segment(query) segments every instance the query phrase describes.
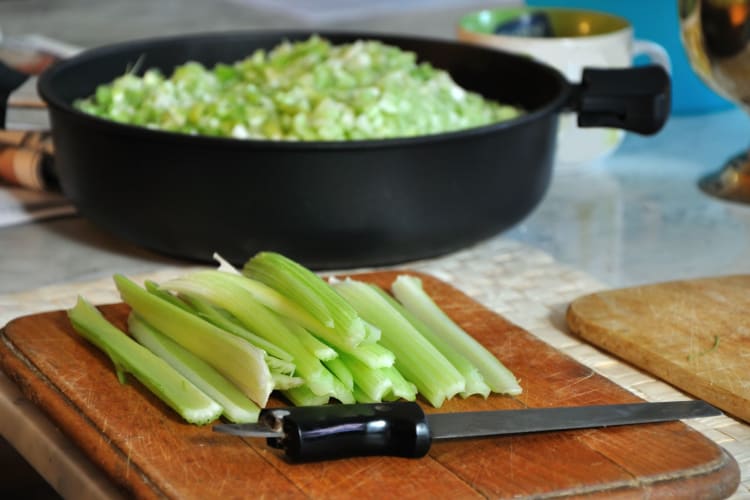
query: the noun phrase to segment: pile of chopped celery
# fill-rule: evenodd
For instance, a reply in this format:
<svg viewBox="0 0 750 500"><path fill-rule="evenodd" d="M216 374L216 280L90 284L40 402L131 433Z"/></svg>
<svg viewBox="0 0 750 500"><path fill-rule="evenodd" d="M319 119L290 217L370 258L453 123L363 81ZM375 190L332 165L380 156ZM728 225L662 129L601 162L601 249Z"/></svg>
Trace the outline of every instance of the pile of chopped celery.
<svg viewBox="0 0 750 500"><path fill-rule="evenodd" d="M126 336L108 321L82 297L68 313L74 329L110 356L122 383L129 372L191 424L206 424L221 416L233 422L254 422L273 391L278 391L295 405L325 404L332 400L343 403L415 400L418 394L437 408L448 398L479 395L485 398L492 392L517 396L522 391L513 374L491 353L453 322L424 291L420 279L409 275L399 275L390 288L394 296L371 284L352 279L325 281L306 268L275 252L260 252L248 261L240 272L223 261L218 270L198 270L159 284L147 281L142 287L120 274L113 278L122 298L131 308Z"/></svg>
<svg viewBox="0 0 750 500"><path fill-rule="evenodd" d="M337 46L317 35L300 42L284 42L270 51L258 50L248 57L232 64L219 64L209 69L195 61L178 66L169 78L155 69L148 69L142 77L129 73L98 87L94 95L76 102L76 107L90 114L120 122L182 133L249 139L320 141L337 141L404 137L432 134L480 126L514 118L521 112L518 108L488 100L457 85L448 73L418 61L415 54L378 41L364 40Z"/></svg>

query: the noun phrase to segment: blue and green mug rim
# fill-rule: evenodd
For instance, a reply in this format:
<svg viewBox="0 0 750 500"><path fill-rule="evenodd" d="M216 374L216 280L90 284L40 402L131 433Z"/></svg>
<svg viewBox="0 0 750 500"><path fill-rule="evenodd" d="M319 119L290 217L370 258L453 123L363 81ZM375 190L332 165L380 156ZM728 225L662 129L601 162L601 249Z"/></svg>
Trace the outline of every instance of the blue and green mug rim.
<svg viewBox="0 0 750 500"><path fill-rule="evenodd" d="M527 13L543 12L547 15L556 34L554 38L576 38L611 34L631 27L630 23L623 17L599 11L584 9L549 7L509 7L505 8L492 8L475 11L461 17L459 21L459 27L467 32L483 35L496 36L494 32L499 25ZM587 21L587 28L585 32L580 29L584 26L580 21Z"/></svg>

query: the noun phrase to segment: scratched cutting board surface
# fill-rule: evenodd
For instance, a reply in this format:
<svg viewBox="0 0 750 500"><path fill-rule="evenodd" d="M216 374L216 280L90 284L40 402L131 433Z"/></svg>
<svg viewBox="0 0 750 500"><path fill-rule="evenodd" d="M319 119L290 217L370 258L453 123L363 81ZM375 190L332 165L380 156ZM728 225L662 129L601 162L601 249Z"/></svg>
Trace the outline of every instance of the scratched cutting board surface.
<svg viewBox="0 0 750 500"><path fill-rule="evenodd" d="M35 403L126 493L137 497L208 498L267 497L280 498L379 498L385 494L397 498L510 498L587 495L604 498L660 497L681 498L722 498L732 493L740 482L737 464L724 450L681 422L435 443L425 459L382 457L352 458L321 463L291 464L261 439L246 439L213 433L209 427L188 426L136 382L119 385L110 361L73 332L63 310L18 318L5 326L0 341L0 362L4 370ZM426 289L451 317L495 354L517 375L525 392L516 398L493 395L486 400L478 397L451 400L438 410L424 407L432 412L601 404L639 401L637 397L527 333L447 284L427 275L421 275ZM123 328L129 308L121 303L101 307L107 318ZM358 275L362 279L387 287L398 273L380 272Z"/></svg>
<svg viewBox="0 0 750 500"><path fill-rule="evenodd" d="M669 282L597 293L574 300L568 309L567 320L572 331L589 341L695 396L702 399L743 420L750 422L750 274Z"/></svg>

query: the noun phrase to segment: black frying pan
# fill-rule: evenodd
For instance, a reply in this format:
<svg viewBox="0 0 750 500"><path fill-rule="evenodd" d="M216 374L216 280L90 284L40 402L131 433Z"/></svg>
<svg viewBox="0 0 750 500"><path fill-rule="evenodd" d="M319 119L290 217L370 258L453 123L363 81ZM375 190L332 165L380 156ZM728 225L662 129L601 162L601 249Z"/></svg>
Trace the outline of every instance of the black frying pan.
<svg viewBox="0 0 750 500"><path fill-rule="evenodd" d="M276 250L317 269L378 265L444 254L499 233L525 218L543 196L550 180L559 112L569 109L577 111L581 125L618 127L649 134L660 130L669 112L669 80L663 70L653 67L626 70L588 71L581 86L570 85L558 71L527 58L480 47L444 41L366 34L319 33L336 44L372 37L417 53L420 58L449 71L458 83L489 98L522 106L528 113L512 121L464 131L415 138L345 142L279 142L190 136L113 123L74 110L72 101L92 94L98 84L111 81L140 59L142 68L157 67L169 75L173 67L192 59L208 65L242 59L258 48L271 48L283 39L295 40L310 37L310 32L238 32L137 41L91 50L49 68L40 76L39 91L49 108L55 149L55 165L63 190L85 217L125 239L166 254L207 261L215 250L237 264L260 250Z"/></svg>

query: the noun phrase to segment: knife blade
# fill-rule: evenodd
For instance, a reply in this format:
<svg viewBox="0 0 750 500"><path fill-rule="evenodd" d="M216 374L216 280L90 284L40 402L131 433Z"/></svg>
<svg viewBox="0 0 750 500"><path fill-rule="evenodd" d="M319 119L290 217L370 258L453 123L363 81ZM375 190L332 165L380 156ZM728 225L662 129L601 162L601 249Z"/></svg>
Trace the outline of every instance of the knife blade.
<svg viewBox="0 0 750 500"><path fill-rule="evenodd" d="M269 446L283 450L291 461L314 461L356 456L385 455L416 458L425 456L434 440L475 438L493 436L662 422L683 419L721 415L720 411L704 401L678 401L672 402L620 404L568 407L425 414L420 406L413 402L397 402L366 404L338 404L303 407L271 408L262 410L257 424L218 424L213 427L213 431L240 436L266 438Z"/></svg>

